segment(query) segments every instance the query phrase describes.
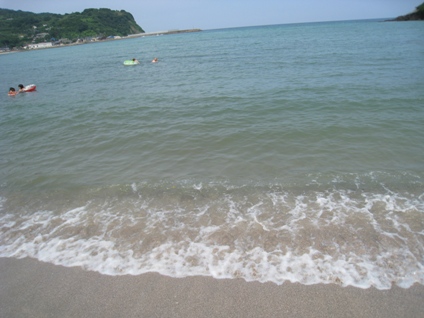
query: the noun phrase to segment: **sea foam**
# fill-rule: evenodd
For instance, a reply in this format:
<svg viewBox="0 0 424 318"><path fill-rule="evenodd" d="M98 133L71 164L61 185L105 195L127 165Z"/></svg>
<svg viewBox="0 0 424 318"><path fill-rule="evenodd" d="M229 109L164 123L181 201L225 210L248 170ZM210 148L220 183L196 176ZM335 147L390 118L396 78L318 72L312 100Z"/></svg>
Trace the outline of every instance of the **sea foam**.
<svg viewBox="0 0 424 318"><path fill-rule="evenodd" d="M157 197L142 185L131 185L126 197L117 198L100 196L87 201L85 205L67 210L43 211L17 214L7 213L8 203L3 202L0 224L0 257L30 257L62 266L75 266L109 275L138 275L148 272L155 272L174 277L184 277L198 275L220 278L242 278L248 281L283 283L287 281L305 284L331 283L362 288L390 289L393 284L407 289L415 283L424 284L423 247L423 195L391 193L375 193L347 190L312 191L295 194L278 187L264 188L227 187L225 190L203 185L180 189L169 187Z"/></svg>

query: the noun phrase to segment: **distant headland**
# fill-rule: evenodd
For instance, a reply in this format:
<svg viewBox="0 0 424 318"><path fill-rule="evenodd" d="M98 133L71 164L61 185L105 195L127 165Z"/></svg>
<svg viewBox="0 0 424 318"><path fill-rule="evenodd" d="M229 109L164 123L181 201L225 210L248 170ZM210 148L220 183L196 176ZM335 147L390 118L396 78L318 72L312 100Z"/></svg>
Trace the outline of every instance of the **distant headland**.
<svg viewBox="0 0 424 318"><path fill-rule="evenodd" d="M424 20L424 1L421 5L417 6L415 11L405 15L399 16L397 18L389 20L390 21L407 21Z"/></svg>
<svg viewBox="0 0 424 318"><path fill-rule="evenodd" d="M19 10L0 9L0 53L37 49L58 47L72 45L91 43L101 41L123 39L152 35L161 35L200 31L200 29L180 30L175 30L147 33L136 23L131 13L121 10L113 10L105 8L97 9L86 9L82 12L76 12L69 14L38 13L27 12Z"/></svg>

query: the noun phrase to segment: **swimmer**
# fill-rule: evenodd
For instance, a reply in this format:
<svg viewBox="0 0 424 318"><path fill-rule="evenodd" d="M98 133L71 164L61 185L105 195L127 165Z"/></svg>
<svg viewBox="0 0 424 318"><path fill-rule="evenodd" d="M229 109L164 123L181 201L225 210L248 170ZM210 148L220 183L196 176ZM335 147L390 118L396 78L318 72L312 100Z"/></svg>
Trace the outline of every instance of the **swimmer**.
<svg viewBox="0 0 424 318"><path fill-rule="evenodd" d="M16 92L15 88L11 87L10 88L8 94L10 96L14 96L18 94L18 92Z"/></svg>
<svg viewBox="0 0 424 318"><path fill-rule="evenodd" d="M154 58L152 61L152 63L154 63L158 62L158 58Z"/></svg>

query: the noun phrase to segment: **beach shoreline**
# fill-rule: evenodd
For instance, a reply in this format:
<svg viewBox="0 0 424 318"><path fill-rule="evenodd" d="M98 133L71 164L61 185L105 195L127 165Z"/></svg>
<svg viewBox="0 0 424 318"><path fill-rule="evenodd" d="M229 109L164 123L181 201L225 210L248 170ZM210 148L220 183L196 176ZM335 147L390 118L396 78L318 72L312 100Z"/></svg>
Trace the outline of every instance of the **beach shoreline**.
<svg viewBox="0 0 424 318"><path fill-rule="evenodd" d="M187 33L193 33L203 31L200 29L185 29L183 30L172 30L164 31L148 32L132 34L126 36L113 38L109 38L105 39L86 42L75 43L55 45L48 47L37 48L27 49L18 49L2 52L0 54L6 54L23 52L27 52L37 50L43 50L47 49L60 48L72 46L76 46L88 44L101 43L112 41L131 39L143 37L155 36L166 35L178 34Z"/></svg>
<svg viewBox="0 0 424 318"><path fill-rule="evenodd" d="M371 317L421 317L424 307L424 286L416 284L407 290L396 286L389 290L365 289L318 284L309 286L287 282L281 285L270 283L247 282L241 279L225 279L219 280L207 277L172 278L153 273L136 276L109 276L87 271L77 267L68 268L40 262L33 259L0 258L0 317L200 317Z"/></svg>

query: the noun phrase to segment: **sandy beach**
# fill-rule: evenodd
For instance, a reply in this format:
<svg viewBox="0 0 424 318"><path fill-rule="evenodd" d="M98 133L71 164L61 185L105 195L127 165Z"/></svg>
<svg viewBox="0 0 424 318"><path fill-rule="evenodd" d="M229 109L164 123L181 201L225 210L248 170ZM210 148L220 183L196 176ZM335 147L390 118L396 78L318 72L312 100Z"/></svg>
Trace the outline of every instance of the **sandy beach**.
<svg viewBox="0 0 424 318"><path fill-rule="evenodd" d="M0 317L123 317L374 317L421 317L424 310L424 286L416 285L408 289L394 287L390 290L360 289L349 287L345 288L334 285L305 285L286 283L280 286L272 283L249 283L242 280L218 280L207 277L172 278L153 273L137 276L107 276L77 268L67 268L44 263L31 259L20 259L0 258Z"/></svg>

